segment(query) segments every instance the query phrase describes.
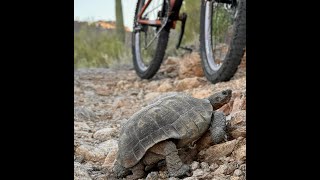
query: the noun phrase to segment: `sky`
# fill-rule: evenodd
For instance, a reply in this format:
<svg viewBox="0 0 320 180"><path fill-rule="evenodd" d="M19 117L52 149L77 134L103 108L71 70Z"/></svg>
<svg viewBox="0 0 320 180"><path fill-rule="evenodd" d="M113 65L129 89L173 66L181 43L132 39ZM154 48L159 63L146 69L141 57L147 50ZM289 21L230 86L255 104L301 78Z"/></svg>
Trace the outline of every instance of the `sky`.
<svg viewBox="0 0 320 180"><path fill-rule="evenodd" d="M74 0L74 20L83 21L90 21L95 20L93 21L102 20L115 20L115 0ZM131 29L132 29L133 23L133 19L135 7L137 0L122 0L122 7L124 18L124 25Z"/></svg>

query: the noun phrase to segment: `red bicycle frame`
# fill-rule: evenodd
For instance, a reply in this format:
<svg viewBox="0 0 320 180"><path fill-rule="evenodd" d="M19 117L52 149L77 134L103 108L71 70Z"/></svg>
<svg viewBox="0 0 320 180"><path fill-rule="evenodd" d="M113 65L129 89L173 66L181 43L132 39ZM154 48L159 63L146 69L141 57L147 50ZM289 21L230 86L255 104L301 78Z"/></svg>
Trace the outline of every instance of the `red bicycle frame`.
<svg viewBox="0 0 320 180"><path fill-rule="evenodd" d="M176 24L176 21L181 19L179 18L179 13L183 0L169 0L170 6L169 12L168 14L171 21L170 27L174 29ZM141 10L138 14L138 20L137 18L138 23L148 25L157 26L161 26L163 25L161 21L162 20L148 20L142 19L142 15L145 11L151 2L153 0L148 0L146 4L143 6Z"/></svg>

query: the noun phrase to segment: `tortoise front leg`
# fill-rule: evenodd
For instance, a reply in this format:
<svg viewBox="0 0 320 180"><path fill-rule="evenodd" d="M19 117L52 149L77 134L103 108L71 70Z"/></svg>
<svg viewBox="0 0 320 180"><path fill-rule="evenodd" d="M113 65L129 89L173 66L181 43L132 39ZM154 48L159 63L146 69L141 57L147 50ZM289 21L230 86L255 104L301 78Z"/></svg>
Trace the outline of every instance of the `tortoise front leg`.
<svg viewBox="0 0 320 180"><path fill-rule="evenodd" d="M144 170L145 167L142 162L140 162L131 168L132 174L132 175L127 176L127 179L131 180L135 180L141 178L143 178L146 174Z"/></svg>
<svg viewBox="0 0 320 180"><path fill-rule="evenodd" d="M143 159L142 160L143 164L146 165L145 170L146 171L148 171L156 166L157 166L158 162L165 159L165 156L161 155L163 154L158 154L153 152L149 150L150 151L147 151ZM159 150L160 149L156 150L159 151Z"/></svg>
<svg viewBox="0 0 320 180"><path fill-rule="evenodd" d="M167 167L169 174L170 177L180 177L186 175L191 175L187 172L189 171L189 166L185 164L183 164L179 156L178 155L178 151L175 144L171 141L165 141L160 143L156 146L158 150L158 153L160 153L165 156L165 159Z"/></svg>
<svg viewBox="0 0 320 180"><path fill-rule="evenodd" d="M212 139L215 144L222 142L225 138L227 134L226 131L226 117L223 112L214 111L212 116L211 125L209 129L211 134Z"/></svg>

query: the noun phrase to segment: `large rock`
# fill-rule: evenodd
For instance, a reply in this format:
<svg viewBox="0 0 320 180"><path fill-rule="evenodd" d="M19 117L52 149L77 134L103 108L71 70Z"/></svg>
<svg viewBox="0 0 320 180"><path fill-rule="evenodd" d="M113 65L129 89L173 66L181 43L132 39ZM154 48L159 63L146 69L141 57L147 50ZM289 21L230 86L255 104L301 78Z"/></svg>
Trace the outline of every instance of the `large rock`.
<svg viewBox="0 0 320 180"><path fill-rule="evenodd" d="M104 128L102 129L101 129L97 131L93 134L93 138L97 139L101 141L106 141L116 136L116 129L114 128Z"/></svg>
<svg viewBox="0 0 320 180"><path fill-rule="evenodd" d="M103 162L105 158L105 153L102 149L98 148L88 145L81 145L76 149L75 154L78 156L82 156L84 160L88 161L99 162Z"/></svg>
<svg viewBox="0 0 320 180"><path fill-rule="evenodd" d="M212 163L219 158L231 154L239 140L236 139L234 140L223 143L214 145L205 150L200 151L199 156L199 158L206 162L210 164Z"/></svg>
<svg viewBox="0 0 320 180"><path fill-rule="evenodd" d="M222 106L222 107L217 110L218 111L219 111L223 112L226 116L230 114L232 110L232 105L231 107L230 103L228 103Z"/></svg>
<svg viewBox="0 0 320 180"><path fill-rule="evenodd" d="M98 148L102 149L107 155L102 166L102 167L106 168L111 171L111 169L115 163L118 150L118 141L112 139L98 145Z"/></svg>
<svg viewBox="0 0 320 180"><path fill-rule="evenodd" d="M105 159L103 164L102 167L107 168L110 172L112 169L112 168L114 165L115 164L118 150L118 148L114 149L113 149L110 151L109 152L106 158Z"/></svg>
<svg viewBox="0 0 320 180"><path fill-rule="evenodd" d="M200 55L199 57L198 53L193 53L191 54L186 56L182 59L179 62L179 69L178 74L179 78L184 78L197 76L199 77L204 76L203 69L202 70Z"/></svg>
<svg viewBox="0 0 320 180"><path fill-rule="evenodd" d="M240 110L242 111L238 111L232 114L231 116L230 125L233 126L245 126L246 124L246 111L244 110Z"/></svg>
<svg viewBox="0 0 320 180"><path fill-rule="evenodd" d="M242 127L238 127L230 132L231 137L234 139L236 139L240 137L246 137L246 126L240 126Z"/></svg>
<svg viewBox="0 0 320 180"><path fill-rule="evenodd" d="M232 155L236 160L241 161L245 161L246 159L246 145L243 145L241 146L232 153Z"/></svg>
<svg viewBox="0 0 320 180"><path fill-rule="evenodd" d="M177 91L181 91L194 88L200 86L201 84L201 83L197 77L192 77L194 78L186 78L182 80L177 81L176 83L176 87Z"/></svg>
<svg viewBox="0 0 320 180"><path fill-rule="evenodd" d="M245 92L242 92L241 94L234 99L232 111L234 112L242 110L245 110L246 108L246 97Z"/></svg>
<svg viewBox="0 0 320 180"><path fill-rule="evenodd" d="M239 137L246 137L246 112L245 110L241 110L231 114L231 118L227 125L227 129L231 136L235 139Z"/></svg>

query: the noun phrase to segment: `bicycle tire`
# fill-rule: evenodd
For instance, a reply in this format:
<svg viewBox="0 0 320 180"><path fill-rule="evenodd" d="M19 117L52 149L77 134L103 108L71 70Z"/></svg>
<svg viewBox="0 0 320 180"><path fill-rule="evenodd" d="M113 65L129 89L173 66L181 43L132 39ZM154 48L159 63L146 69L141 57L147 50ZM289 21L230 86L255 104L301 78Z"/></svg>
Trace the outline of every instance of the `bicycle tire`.
<svg viewBox="0 0 320 180"><path fill-rule="evenodd" d="M227 81L231 79L235 73L239 65L244 54L244 50L246 45L246 0L239 0L237 5L238 11L238 16L236 16L234 23L234 27L233 34L231 38L231 43L229 44L229 48L224 60L220 68L216 70L210 67L209 60L209 54L206 50L207 46L205 34L206 32L205 24L206 8L206 0L202 0L201 6L200 25L200 55L202 63L202 67L205 75L208 80L214 84L218 82ZM210 29L210 35L212 32ZM210 19L211 23L213 21Z"/></svg>
<svg viewBox="0 0 320 180"><path fill-rule="evenodd" d="M143 61L141 58L140 54L141 50L140 45L136 46L137 41L135 31L133 31L132 36L132 51L134 68L138 76L143 79L149 79L153 77L157 72L159 69L164 58L164 57L168 42L170 30L170 26L165 26L160 33L157 41L156 50L155 54L147 68L143 68L138 64ZM144 4L145 0L138 0L136 7L134 19L134 24L133 26L135 27L137 19L138 13L143 4Z"/></svg>

